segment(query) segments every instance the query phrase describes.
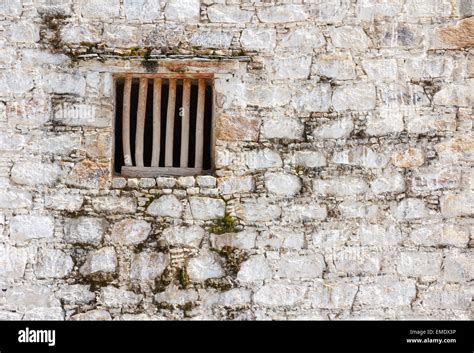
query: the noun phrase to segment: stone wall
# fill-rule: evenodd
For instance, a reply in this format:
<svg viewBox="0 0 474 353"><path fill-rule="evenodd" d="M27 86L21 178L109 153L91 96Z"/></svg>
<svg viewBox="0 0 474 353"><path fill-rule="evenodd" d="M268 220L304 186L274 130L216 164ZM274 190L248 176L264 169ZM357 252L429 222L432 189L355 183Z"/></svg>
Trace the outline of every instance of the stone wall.
<svg viewBox="0 0 474 353"><path fill-rule="evenodd" d="M193 0L2 0L0 8L0 319L418 319L472 319L474 176L473 170L474 148L472 126L474 94L474 9L470 0L283 0L279 1ZM213 176L126 179L112 175L114 103L113 72L171 72L184 70L216 73L216 170Z"/></svg>

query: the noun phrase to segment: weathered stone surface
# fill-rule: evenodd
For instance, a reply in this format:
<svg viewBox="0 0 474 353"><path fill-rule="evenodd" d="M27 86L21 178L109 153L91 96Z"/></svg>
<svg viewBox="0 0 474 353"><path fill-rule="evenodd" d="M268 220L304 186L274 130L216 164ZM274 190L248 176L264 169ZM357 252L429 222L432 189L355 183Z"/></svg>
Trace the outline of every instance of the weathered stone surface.
<svg viewBox="0 0 474 353"><path fill-rule="evenodd" d="M74 244L82 244L99 245L108 226L108 222L103 219L99 218L89 217L78 217L80 218L70 219L66 221L64 229L64 238L66 242Z"/></svg>
<svg viewBox="0 0 474 353"><path fill-rule="evenodd" d="M430 191L442 189L451 189L459 187L461 180L461 174L459 169L447 166L441 166L439 167L421 168L417 169L412 178L411 183L412 190L417 192Z"/></svg>
<svg viewBox="0 0 474 353"><path fill-rule="evenodd" d="M474 213L474 193L470 192L466 192L462 193L450 193L442 196L440 200L441 214L446 218L450 218L464 216L472 216Z"/></svg>
<svg viewBox="0 0 474 353"><path fill-rule="evenodd" d="M331 101L331 86L325 83L319 84L315 84L306 82L304 83L298 86L298 87L292 98L292 105L302 113L321 112L327 112L329 109Z"/></svg>
<svg viewBox="0 0 474 353"><path fill-rule="evenodd" d="M397 269L401 275L418 277L421 276L434 276L438 274L441 269L442 257L442 253L422 252L416 251L418 252L401 252L397 265Z"/></svg>
<svg viewBox="0 0 474 353"><path fill-rule="evenodd" d="M107 0L103 1L99 0L93 0L83 3L81 7L81 12L82 16L92 18L96 18L105 20L109 20L110 18L119 16L120 6L120 0Z"/></svg>
<svg viewBox="0 0 474 353"><path fill-rule="evenodd" d="M108 127L112 124L112 112L102 107L94 105L66 102L55 104L54 107L53 121L57 122L57 123L69 126L88 126L101 128ZM75 85L73 82L71 85Z"/></svg>
<svg viewBox="0 0 474 353"><path fill-rule="evenodd" d="M101 41L101 33L99 28L90 24L84 23L79 24L75 23L71 23L63 26L60 30L60 35L62 39L65 43L78 43L84 42L93 43L97 43Z"/></svg>
<svg viewBox="0 0 474 353"><path fill-rule="evenodd" d="M32 140L29 144L28 149L32 151L33 153L41 155L46 154L65 155L69 155L73 151L79 149L81 145L81 141L80 137L72 134L64 134L60 135L42 136Z"/></svg>
<svg viewBox="0 0 474 353"><path fill-rule="evenodd" d="M342 227L344 228L338 227L332 228L324 228L313 233L311 237L312 239L313 245L319 248L332 247L338 247L344 245L349 238L350 232L349 228Z"/></svg>
<svg viewBox="0 0 474 353"><path fill-rule="evenodd" d="M15 134L3 132L0 132L0 151L3 152L14 152L22 150L26 143L26 140L24 136L20 134Z"/></svg>
<svg viewBox="0 0 474 353"><path fill-rule="evenodd" d="M29 192L17 189L1 189L0 196L0 209L8 209L27 208L31 207L32 203L32 197Z"/></svg>
<svg viewBox="0 0 474 353"><path fill-rule="evenodd" d="M223 217L225 213L225 203L223 200L203 197L191 197L189 200L192 215L196 219L209 220Z"/></svg>
<svg viewBox="0 0 474 353"><path fill-rule="evenodd" d="M433 225L426 225L412 230L410 234L410 238L416 245L429 246L445 246L466 247L469 241L469 232L468 228L455 224L435 224Z"/></svg>
<svg viewBox="0 0 474 353"><path fill-rule="evenodd" d="M173 195L164 195L159 198L153 201L148 207L146 212L153 216L168 217L177 218L181 217L182 211L183 211L183 207L180 201Z"/></svg>
<svg viewBox="0 0 474 353"><path fill-rule="evenodd" d="M274 283L270 284L267 284L263 286L255 293L253 298L255 303L258 304L268 306L292 306L302 301L305 295L306 291L306 286L298 285L294 285L287 283Z"/></svg>
<svg viewBox="0 0 474 353"><path fill-rule="evenodd" d="M144 252L135 254L131 261L130 276L131 280L149 281L153 281L157 277L161 276L164 270L169 264L169 255L163 253L149 252Z"/></svg>
<svg viewBox="0 0 474 353"><path fill-rule="evenodd" d="M361 28L357 27L347 26L342 26L340 27L332 28L330 32L330 36L333 44L336 48L350 48L356 50L365 50L372 44L370 39Z"/></svg>
<svg viewBox="0 0 474 353"><path fill-rule="evenodd" d="M151 231L151 225L147 222L143 220L128 219L124 219L113 226L111 236L111 241L116 244L121 245L133 245L141 243L147 239Z"/></svg>
<svg viewBox="0 0 474 353"><path fill-rule="evenodd" d="M269 74L275 79L307 79L310 73L311 63L311 55L281 54L283 55L276 55L271 59L265 61L267 70Z"/></svg>
<svg viewBox="0 0 474 353"><path fill-rule="evenodd" d="M416 296L415 280L400 280L395 277L389 276L379 276L372 282L362 284L359 288L359 292L356 297L356 302L363 305L369 305L372 307L392 307L409 306L411 302Z"/></svg>
<svg viewBox="0 0 474 353"><path fill-rule="evenodd" d="M21 284L23 285L17 285L7 289L5 295L6 304L4 308L19 311L29 310L37 308L45 308L60 307L60 301L54 297L52 289L45 285Z"/></svg>
<svg viewBox="0 0 474 353"><path fill-rule="evenodd" d="M304 7L300 5L273 5L275 6L263 7L259 7L257 10L257 16L262 22L267 23L297 22L306 20L308 16L306 12Z"/></svg>
<svg viewBox="0 0 474 353"><path fill-rule="evenodd" d="M30 310L26 312L22 319L23 320L30 320L35 321L33 320L46 321L60 321L64 320L65 315L63 309L55 307L56 308L35 308Z"/></svg>
<svg viewBox="0 0 474 353"><path fill-rule="evenodd" d="M94 301L96 297L94 293L90 291L90 285L72 284L74 285L64 285L55 293L56 297L69 304L86 304Z"/></svg>
<svg viewBox="0 0 474 353"><path fill-rule="evenodd" d="M240 40L241 44L244 49L251 50L269 50L273 49L276 45L276 30L271 28L251 27L243 30Z"/></svg>
<svg viewBox="0 0 474 353"><path fill-rule="evenodd" d="M3 16L18 16L21 14L22 8L22 3L18 1L14 0L4 0L0 5L0 14Z"/></svg>
<svg viewBox="0 0 474 353"><path fill-rule="evenodd" d="M282 161L280 155L276 152L269 149L264 149L262 150L255 150L251 151L246 154L246 162L247 166L251 169L255 169L277 167L282 167Z"/></svg>
<svg viewBox="0 0 474 353"><path fill-rule="evenodd" d="M72 258L61 250L49 249L40 249L37 255L35 270L35 273L38 278L62 278L67 276L72 270L74 264Z"/></svg>
<svg viewBox="0 0 474 353"><path fill-rule="evenodd" d="M443 284L439 283L432 286L426 292L421 295L420 301L422 306L426 309L449 309L454 308L461 309L467 309L471 306L472 294L468 289L463 288L456 284Z"/></svg>
<svg viewBox="0 0 474 353"><path fill-rule="evenodd" d="M340 275L353 274L375 274L380 271L381 263L381 254L363 247L346 247L345 249L333 252L330 257L331 261L327 261L333 264L335 272Z"/></svg>
<svg viewBox="0 0 474 353"><path fill-rule="evenodd" d="M474 276L474 270L472 264L472 258L471 253L461 253L459 254L451 254L444 260L443 264L444 276L445 280L450 281L456 281L460 282L473 280Z"/></svg>
<svg viewBox="0 0 474 353"><path fill-rule="evenodd" d="M93 208L96 212L113 213L135 213L137 205L135 199L131 197L126 197L104 196L93 198L92 203Z"/></svg>
<svg viewBox="0 0 474 353"><path fill-rule="evenodd" d="M278 249L282 248L287 249L302 249L305 245L305 237L303 231L294 231L284 228L274 228L270 230L262 232L258 238L256 244L257 248L261 248Z"/></svg>
<svg viewBox="0 0 474 353"><path fill-rule="evenodd" d="M20 72L12 71L4 72L0 73L0 82L1 92L11 93L16 94L20 94L25 93L33 88L34 84L33 80L30 75L25 74Z"/></svg>
<svg viewBox="0 0 474 353"><path fill-rule="evenodd" d="M288 161L284 162L296 166L300 166L309 168L313 168L322 167L327 165L326 159L323 153L315 151L308 150L306 151L297 151L292 154Z"/></svg>
<svg viewBox="0 0 474 353"><path fill-rule="evenodd" d="M131 20L152 21L158 19L161 15L161 8L159 0L124 0L124 6L125 16Z"/></svg>
<svg viewBox="0 0 474 353"><path fill-rule="evenodd" d="M329 180L313 179L313 192L320 195L339 196L347 196L361 194L366 192L368 188L366 182L362 179L354 177L341 177Z"/></svg>
<svg viewBox="0 0 474 353"><path fill-rule="evenodd" d="M230 247L244 249L251 249L255 247L257 232L250 230L247 230L235 233L214 234L210 234L210 240L213 248L220 249L226 247Z"/></svg>
<svg viewBox="0 0 474 353"><path fill-rule="evenodd" d="M126 306L137 305L141 301L142 297L141 295L138 295L133 292L113 287L114 286L108 286L101 289L100 298L103 303L107 306L112 307L121 307Z"/></svg>
<svg viewBox="0 0 474 353"><path fill-rule="evenodd" d="M362 61L362 66L365 72L370 80L379 81L385 80L392 81L396 80L398 75L397 63L395 59L369 59Z"/></svg>
<svg viewBox="0 0 474 353"><path fill-rule="evenodd" d="M82 75L74 74L69 74L51 73L43 76L43 82L42 80L43 87L46 92L58 94L69 94L81 96L85 95L86 83L85 79ZM53 119L57 118L56 113Z"/></svg>
<svg viewBox="0 0 474 353"><path fill-rule="evenodd" d="M71 320L80 321L105 321L112 320L110 313L105 310L99 309L94 309L96 310L92 310L82 313L81 313L71 316Z"/></svg>
<svg viewBox="0 0 474 353"><path fill-rule="evenodd" d="M329 122L321 126L314 130L313 135L314 138L327 139L333 139L346 138L350 135L354 128L353 120L349 117Z"/></svg>
<svg viewBox="0 0 474 353"><path fill-rule="evenodd" d="M378 217L379 213L379 209L378 206L373 204L369 202L344 201L339 204L338 209L340 210L342 218L359 218L368 219L372 220Z"/></svg>
<svg viewBox="0 0 474 353"><path fill-rule="evenodd" d="M463 134L453 138L444 141L436 145L435 144L435 149L439 156L440 160L447 161L457 160L472 161L474 160L474 133L467 134Z"/></svg>
<svg viewBox="0 0 474 353"><path fill-rule="evenodd" d="M205 232L201 227L194 225L190 226L172 226L165 229L162 234L162 238L171 246L180 246L199 247L200 244L204 236Z"/></svg>
<svg viewBox="0 0 474 353"><path fill-rule="evenodd" d="M319 48L326 44L325 39L320 29L316 27L303 27L289 30L287 34L282 37L279 43L279 46L286 49L296 50L311 51L315 48Z"/></svg>
<svg viewBox="0 0 474 353"><path fill-rule="evenodd" d="M359 146L351 149L342 151L334 154L333 157L333 162L337 164L345 164L359 166L366 168L382 168L388 163L388 159L382 154L375 152L371 149L367 147L363 146Z"/></svg>
<svg viewBox="0 0 474 353"><path fill-rule="evenodd" d="M286 256L283 256L280 261L277 270L276 275L281 278L295 279L298 278L317 278L322 276L322 273L325 267L325 264L323 256L319 254L313 254L315 255L297 256L290 255Z"/></svg>
<svg viewBox="0 0 474 353"><path fill-rule="evenodd" d="M234 33L227 31L212 31L205 30L197 32L193 33L193 34L189 40L191 45L196 47L207 48L219 48L226 49L230 47L233 39Z"/></svg>
<svg viewBox="0 0 474 353"><path fill-rule="evenodd" d="M264 138L271 139L279 139L300 140L303 138L304 126L299 119L291 118L277 117L274 117L263 120L262 133Z"/></svg>
<svg viewBox="0 0 474 353"><path fill-rule="evenodd" d="M361 225L358 232L359 240L361 245L374 246L391 246L399 244L403 239L402 233L400 228L395 223L379 224L370 224L366 223Z"/></svg>
<svg viewBox="0 0 474 353"><path fill-rule="evenodd" d="M84 203L84 198L81 194L75 193L70 193L68 189L61 189L51 194L45 196L45 207L51 209L69 211L69 212L78 211Z"/></svg>
<svg viewBox="0 0 474 353"><path fill-rule="evenodd" d="M332 102L333 108L337 111L354 110L363 111L375 109L376 95L375 87L371 84L360 83L358 84L341 86L335 89L332 98Z"/></svg>
<svg viewBox="0 0 474 353"><path fill-rule="evenodd" d="M367 126L366 130L367 134L374 136L381 136L393 133L398 133L403 131L404 125L403 114L395 108L396 109L392 109L389 105L388 107L382 107L381 110L374 115L369 115L367 118Z"/></svg>
<svg viewBox="0 0 474 353"><path fill-rule="evenodd" d="M246 202L238 205L236 209L237 213L237 216L246 222L261 222L270 221L279 218L281 214L281 208L276 205L268 204L268 202L264 200L255 200L255 202Z"/></svg>
<svg viewBox="0 0 474 353"><path fill-rule="evenodd" d="M366 20L371 20L376 18L391 17L395 16L401 13L402 8L402 4L395 0L386 1L372 0L364 0L357 4L357 13L359 18Z"/></svg>
<svg viewBox="0 0 474 353"><path fill-rule="evenodd" d="M103 158L108 156L111 152L112 141L111 140L111 134L107 133L93 133L89 134L85 134L84 138L85 142L85 147L88 158Z"/></svg>
<svg viewBox="0 0 474 353"><path fill-rule="evenodd" d="M66 178L66 183L73 186L81 188L96 189L105 187L109 181L109 163L105 163L97 162L86 159L75 165Z"/></svg>
<svg viewBox="0 0 474 353"><path fill-rule="evenodd" d="M105 247L98 250L92 251L88 254L85 262L80 269L80 273L86 276L100 272L107 273L114 273L116 269L117 263L116 253L113 247Z"/></svg>
<svg viewBox="0 0 474 353"><path fill-rule="evenodd" d="M425 160L425 156L422 150L415 148L408 148L408 149L394 153L391 158L392 164L398 167L403 168L411 168L418 167L424 164Z"/></svg>
<svg viewBox="0 0 474 353"><path fill-rule="evenodd" d="M25 271L27 260L27 253L25 249L13 247L7 244L0 244L0 279L5 279L12 280L17 279L23 277Z"/></svg>
<svg viewBox="0 0 474 353"><path fill-rule="evenodd" d="M195 289L181 290L175 285L169 285L166 290L162 292L155 295L155 300L158 304L163 302L175 305L184 305L187 303L196 302L199 298L198 293Z"/></svg>
<svg viewBox="0 0 474 353"><path fill-rule="evenodd" d="M61 169L58 165L49 163L43 163L39 161L29 160L31 161L26 161L15 163L11 171L11 177L14 182L18 184L25 185L33 186L38 185L52 185L56 182L60 175Z"/></svg>
<svg viewBox="0 0 474 353"><path fill-rule="evenodd" d="M203 281L210 278L215 278L222 277L226 274L221 264L221 260L217 254L210 251L202 251L199 255L189 260L187 267L187 272L191 280L196 281Z"/></svg>
<svg viewBox="0 0 474 353"><path fill-rule="evenodd" d="M472 83L464 85L454 84L449 84L434 95L433 101L435 105L446 106L450 106L471 107L474 103L474 97L473 90L474 84Z"/></svg>
<svg viewBox="0 0 474 353"><path fill-rule="evenodd" d="M254 11L244 10L238 6L232 5L214 4L207 8L207 13L210 21L218 23L248 23L254 14Z"/></svg>
<svg viewBox="0 0 474 353"><path fill-rule="evenodd" d="M219 115L216 124L216 135L219 140L242 141L256 141L258 137L258 132L260 124L260 120L256 118L248 117L244 117L223 115Z"/></svg>
<svg viewBox="0 0 474 353"><path fill-rule="evenodd" d="M301 181L297 176L289 174L279 173L265 173L265 185L268 191L278 196L285 196L287 197L296 195L301 189Z"/></svg>
<svg viewBox="0 0 474 353"><path fill-rule="evenodd" d="M393 213L396 218L401 220L404 219L409 220L414 219L418 219L426 217L428 215L428 211L423 200L412 198L406 198L399 203L398 206L393 209Z"/></svg>
<svg viewBox="0 0 474 353"><path fill-rule="evenodd" d="M308 298L313 308L323 308L327 309L340 308L344 308L349 309L353 305L355 297L358 291L358 285L349 281L337 281L328 283L316 282L314 288L311 288L308 292Z"/></svg>
<svg viewBox="0 0 474 353"><path fill-rule="evenodd" d="M200 0L171 0L167 2L164 13L166 20L171 21L190 23L195 23L199 22L200 18Z"/></svg>
<svg viewBox="0 0 474 353"><path fill-rule="evenodd" d="M282 218L284 221L293 222L309 222L326 219L327 215L327 208L323 205L318 204L311 202L307 204L296 204L284 206L282 210L283 212Z"/></svg>
<svg viewBox="0 0 474 353"><path fill-rule="evenodd" d="M451 76L454 68L454 64L452 58L443 56L438 56L428 57L422 56L420 57L415 57L406 61L405 70L408 76L414 79L428 78L447 77Z"/></svg>
<svg viewBox="0 0 474 353"><path fill-rule="evenodd" d="M474 46L474 16L460 21L455 25L442 28L438 29L438 34L443 41L448 44L458 48L468 48Z"/></svg>
<svg viewBox="0 0 474 353"><path fill-rule="evenodd" d="M45 238L49 238L53 237L54 233L54 221L53 217L48 216L32 215L19 215L13 217L10 221L10 239L20 242L23 241L28 241L34 239Z"/></svg>
<svg viewBox="0 0 474 353"><path fill-rule="evenodd" d="M291 97L291 93L286 85L280 84L271 84L267 82L259 82L254 84L247 88L245 97L247 101L248 105L273 108L274 107L286 106L290 101ZM273 120L280 119L285 119L285 117L280 115L273 116Z"/></svg>
<svg viewBox="0 0 474 353"><path fill-rule="evenodd" d="M455 114L448 114L415 114L409 115L408 119L406 119L406 128L409 133L417 134L421 134L434 132L455 131L456 127L456 119Z"/></svg>
<svg viewBox="0 0 474 353"><path fill-rule="evenodd" d="M348 80L356 78L355 65L352 58L349 54L322 54L318 56L313 65L313 70L316 75L341 80Z"/></svg>
<svg viewBox="0 0 474 353"><path fill-rule="evenodd" d="M272 277L272 271L267 261L263 255L253 255L249 259L242 263L239 271L237 275L237 279L242 282L247 282L260 281L268 279Z"/></svg>
<svg viewBox="0 0 474 353"><path fill-rule="evenodd" d="M406 187L404 178L401 174L394 172L385 172L383 175L373 181L370 185L371 190L374 194L391 193L400 193L404 191Z"/></svg>

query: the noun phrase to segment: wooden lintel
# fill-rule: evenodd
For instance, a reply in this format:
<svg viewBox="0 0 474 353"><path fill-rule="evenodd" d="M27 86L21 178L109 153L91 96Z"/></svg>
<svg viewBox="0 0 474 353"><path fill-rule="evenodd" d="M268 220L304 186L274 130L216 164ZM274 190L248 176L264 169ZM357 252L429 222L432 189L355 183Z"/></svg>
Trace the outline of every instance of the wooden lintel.
<svg viewBox="0 0 474 353"><path fill-rule="evenodd" d="M202 168L187 168L165 167L135 167L123 166L121 170L121 176L126 177L154 177L166 175L175 176L192 176L202 174Z"/></svg>

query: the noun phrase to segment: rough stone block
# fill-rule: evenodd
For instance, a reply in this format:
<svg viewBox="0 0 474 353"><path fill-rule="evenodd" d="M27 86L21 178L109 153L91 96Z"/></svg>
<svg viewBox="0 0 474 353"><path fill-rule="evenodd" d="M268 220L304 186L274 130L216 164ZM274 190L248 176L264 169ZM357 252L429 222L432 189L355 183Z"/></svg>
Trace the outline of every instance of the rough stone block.
<svg viewBox="0 0 474 353"><path fill-rule="evenodd" d="M131 306L136 305L142 300L142 295L138 295L133 292L113 287L114 286L109 286L101 288L100 298L103 303L104 304L109 307L116 307Z"/></svg>
<svg viewBox="0 0 474 353"><path fill-rule="evenodd" d="M251 19L254 14L254 11L246 10L241 9L239 6L235 5L213 4L207 8L207 14L210 22L219 23L248 23Z"/></svg>
<svg viewBox="0 0 474 353"><path fill-rule="evenodd" d="M442 259L442 254L433 252L418 252L420 251L412 252L405 251L400 253L399 259L397 263L397 269L400 274L407 276L412 276L416 277L425 276L436 276L440 273L441 269Z"/></svg>
<svg viewBox="0 0 474 353"><path fill-rule="evenodd" d="M451 218L463 216L472 216L474 213L474 193L470 192L465 192L461 193L451 193L443 195L440 200L441 214L446 218Z"/></svg>
<svg viewBox="0 0 474 353"><path fill-rule="evenodd" d="M245 202L240 204L236 207L237 215L238 217L246 222L264 222L278 219L281 214L281 208L277 205L270 204L264 200L256 200L253 202Z"/></svg>
<svg viewBox="0 0 474 353"><path fill-rule="evenodd" d="M388 163L388 159L383 154L375 152L371 149L367 147L363 146L359 146L354 148L335 153L333 156L333 162L337 164L344 164L358 166L366 168L382 168Z"/></svg>
<svg viewBox="0 0 474 353"><path fill-rule="evenodd" d="M307 204L298 204L288 205L282 208L282 212L283 210L282 220L290 222L311 222L318 221L326 219L327 215L327 210L326 206L311 202Z"/></svg>
<svg viewBox="0 0 474 353"><path fill-rule="evenodd" d="M296 256L290 255L282 257L279 262L277 269L276 275L281 278L295 279L300 278L317 278L321 277L323 272L325 268L325 262L323 256L319 254L313 254L315 255Z"/></svg>
<svg viewBox="0 0 474 353"><path fill-rule="evenodd" d="M246 165L251 169L257 169L277 167L281 167L283 163L282 162L280 155L276 152L272 150L268 149L264 149L260 150L254 150L249 152L245 154L246 160Z"/></svg>
<svg viewBox="0 0 474 353"><path fill-rule="evenodd" d="M400 202L397 206L393 208L393 214L397 219L401 220L405 219L406 220L420 219L428 216L428 211L423 200L412 198L406 198Z"/></svg>
<svg viewBox="0 0 474 353"><path fill-rule="evenodd" d="M376 99L376 93L375 88L372 84L360 83L342 86L335 88L332 99L332 104L335 110L338 111L352 110L363 111L375 109Z"/></svg>
<svg viewBox="0 0 474 353"><path fill-rule="evenodd" d="M126 197L104 196L100 196L92 199L92 206L96 212L102 212L110 214L115 213L135 213L137 206L136 200L132 197Z"/></svg>
<svg viewBox="0 0 474 353"><path fill-rule="evenodd" d="M234 233L214 234L210 234L210 240L213 248L220 249L226 247L230 247L242 249L251 249L255 247L256 243L257 232L252 230L245 230L240 232Z"/></svg>
<svg viewBox="0 0 474 353"><path fill-rule="evenodd" d="M194 247L198 248L206 232L201 227L194 225L190 226L172 226L164 229L162 233L162 237L169 245L174 246Z"/></svg>
<svg viewBox="0 0 474 353"><path fill-rule="evenodd" d="M399 173L387 171L382 175L371 182L370 187L374 194L393 193L400 193L405 191L406 186L404 177Z"/></svg>
<svg viewBox="0 0 474 353"><path fill-rule="evenodd" d="M92 18L106 20L119 16L120 8L120 0L93 0L81 3L81 12L82 16L88 18Z"/></svg>
<svg viewBox="0 0 474 353"><path fill-rule="evenodd" d="M72 258L61 250L49 249L39 249L37 256L35 268L35 273L38 278L63 278L70 274L73 268L74 264Z"/></svg>
<svg viewBox="0 0 474 353"><path fill-rule="evenodd" d="M159 198L153 201L148 207L146 211L149 214L153 216L179 218L181 217L183 209L181 202L173 195L164 195Z"/></svg>
<svg viewBox="0 0 474 353"><path fill-rule="evenodd" d="M189 200L191 211L193 218L198 219L207 220L219 218L223 217L225 213L225 203L223 200L203 197L191 197Z"/></svg>
<svg viewBox="0 0 474 353"><path fill-rule="evenodd" d="M74 244L82 244L99 245L108 226L108 222L104 219L91 217L79 217L74 219L70 219L66 221L64 229L64 238L66 242Z"/></svg>
<svg viewBox="0 0 474 353"><path fill-rule="evenodd" d="M27 252L25 249L13 247L7 244L0 244L0 279L11 280L18 279L23 277L25 271L27 260Z"/></svg>
<svg viewBox="0 0 474 353"><path fill-rule="evenodd" d="M316 75L325 77L332 78L339 80L350 80L356 77L355 69L355 65L350 54L322 54L317 56L317 58L313 64L313 71Z"/></svg>
<svg viewBox="0 0 474 353"><path fill-rule="evenodd" d="M196 281L205 281L206 279L223 277L225 273L221 263L221 260L218 255L212 252L208 251L202 251L198 256L190 259L187 266L187 272L191 280Z"/></svg>
<svg viewBox="0 0 474 353"><path fill-rule="evenodd" d="M425 156L424 152L420 149L414 148L408 148L407 150L396 152L391 157L392 164L398 167L403 168L413 168L418 167L424 164L425 160Z"/></svg>
<svg viewBox="0 0 474 353"><path fill-rule="evenodd" d="M275 48L276 44L276 30L272 28L250 27L243 30L241 35L240 42L243 48L247 50L271 50Z"/></svg>
<svg viewBox="0 0 474 353"><path fill-rule="evenodd" d="M345 138L349 137L353 130L354 126L352 119L349 117L344 118L329 122L320 126L313 131L313 137L319 139L334 139Z"/></svg>
<svg viewBox="0 0 474 353"><path fill-rule="evenodd" d="M302 186L300 180L297 176L289 174L279 173L265 173L265 185L268 191L278 196L282 196L287 197L294 196L300 192Z"/></svg>
<svg viewBox="0 0 474 353"><path fill-rule="evenodd" d="M261 281L272 278L273 273L266 259L263 255L253 255L249 259L242 263L239 271L237 275L237 279L241 282L245 283L248 282Z"/></svg>
<svg viewBox="0 0 474 353"><path fill-rule="evenodd" d="M292 98L292 105L297 109L300 114L305 114L313 112L328 112L331 102L331 95L332 93L330 85L325 83L315 84L309 82L305 82L298 86L298 87Z"/></svg>
<svg viewBox="0 0 474 353"><path fill-rule="evenodd" d="M143 22L150 22L160 18L161 14L161 8L159 0L124 0L124 9L126 18L132 20L139 20Z"/></svg>
<svg viewBox="0 0 474 353"><path fill-rule="evenodd" d="M200 0L171 0L167 2L164 13L166 20L171 21L189 23L198 23L200 20Z"/></svg>
<svg viewBox="0 0 474 353"><path fill-rule="evenodd" d="M163 253L149 252L143 252L134 255L131 262L130 275L131 280L152 281L161 275L170 262L169 255Z"/></svg>
<svg viewBox="0 0 474 353"><path fill-rule="evenodd" d="M17 242L28 241L32 239L47 238L53 237L54 233L54 221L53 217L48 216L30 215L18 215L13 217L10 221L10 239Z"/></svg>
<svg viewBox="0 0 474 353"><path fill-rule="evenodd" d="M271 117L273 118L264 119L262 129L262 134L264 138L271 139L277 139L300 140L303 138L304 126L299 119L294 118L278 117Z"/></svg>
<svg viewBox="0 0 474 353"><path fill-rule="evenodd" d="M272 307L279 306L293 306L297 304L302 301L304 297L307 290L306 286L292 284L286 283L270 283L263 286L255 293L253 298L255 303L258 304Z"/></svg>
<svg viewBox="0 0 474 353"><path fill-rule="evenodd" d="M88 255L85 262L80 269L80 273L85 276L102 272L103 273L114 273L116 269L117 265L117 260L116 253L113 247L105 247L98 250L91 251Z"/></svg>
<svg viewBox="0 0 474 353"><path fill-rule="evenodd" d="M390 276L380 276L368 283L360 283L359 292L356 297L356 303L373 307L384 307L391 308L396 307L409 306L411 302L416 296L416 288L414 280L400 280L396 277Z"/></svg>
<svg viewBox="0 0 474 353"><path fill-rule="evenodd" d="M49 163L43 163L39 161L31 160L15 163L11 171L11 180L18 184L31 186L40 185L52 185L56 182L60 175L61 169L58 165Z"/></svg>
<svg viewBox="0 0 474 353"><path fill-rule="evenodd" d="M143 220L128 219L124 219L113 226L111 236L111 241L116 244L121 245L133 245L141 243L147 239L151 231L151 225L147 222Z"/></svg>
<svg viewBox="0 0 474 353"><path fill-rule="evenodd" d="M363 179L355 177L340 177L328 180L313 179L313 192L320 195L329 196L339 196L339 197L356 195L365 193L367 191L368 187L366 183Z"/></svg>
<svg viewBox="0 0 474 353"><path fill-rule="evenodd" d="M261 22L268 23L274 23L297 22L307 20L308 16L303 5L273 5L273 6L263 7L259 7L257 10L257 16Z"/></svg>

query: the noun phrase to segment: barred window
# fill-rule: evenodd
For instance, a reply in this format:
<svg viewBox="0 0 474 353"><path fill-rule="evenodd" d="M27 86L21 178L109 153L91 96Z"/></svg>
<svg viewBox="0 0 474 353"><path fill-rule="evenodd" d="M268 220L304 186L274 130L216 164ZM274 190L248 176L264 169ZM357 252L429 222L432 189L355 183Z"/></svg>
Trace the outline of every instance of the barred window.
<svg viewBox="0 0 474 353"><path fill-rule="evenodd" d="M209 174L213 167L214 142L213 125L213 75L205 73L159 74L128 74L115 75L116 94L115 133L115 145L114 171L125 177L153 177L161 175L186 175Z"/></svg>

